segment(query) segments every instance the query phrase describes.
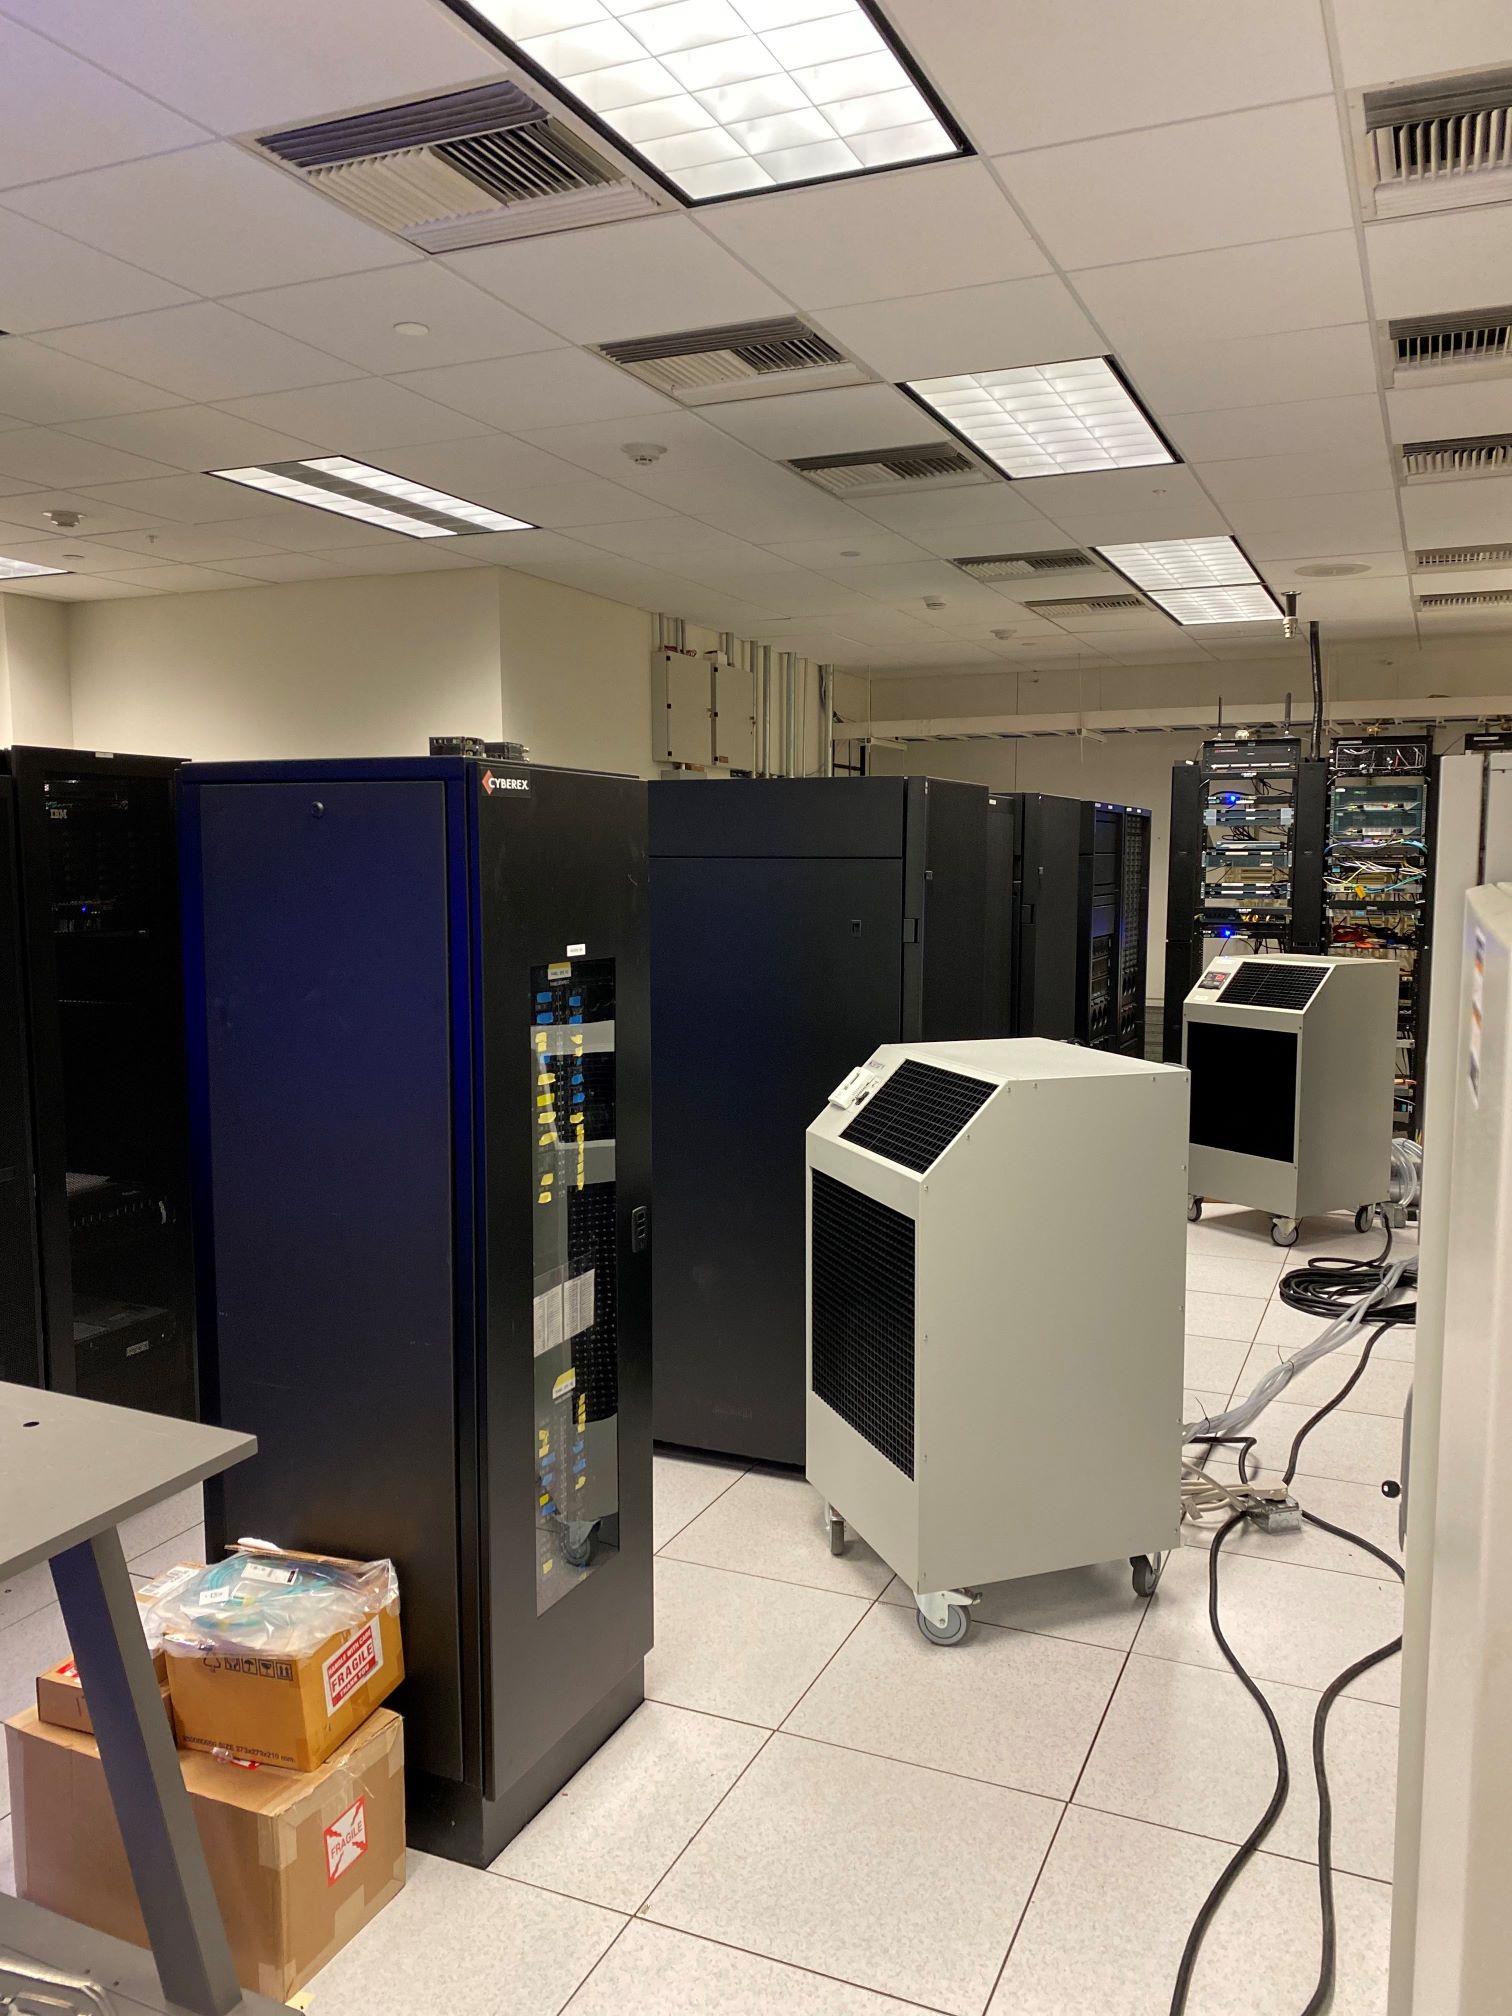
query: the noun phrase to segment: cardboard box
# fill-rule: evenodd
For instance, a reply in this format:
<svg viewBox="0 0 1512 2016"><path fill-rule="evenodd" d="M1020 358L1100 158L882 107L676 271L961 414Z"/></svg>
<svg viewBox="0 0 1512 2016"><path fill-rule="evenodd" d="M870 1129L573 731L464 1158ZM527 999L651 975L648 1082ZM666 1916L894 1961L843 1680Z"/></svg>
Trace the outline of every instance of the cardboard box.
<svg viewBox="0 0 1512 2016"><path fill-rule="evenodd" d="M317 1771L303 1775L180 1752L180 1761L242 1986L283 2002L335 1955L403 1886L405 1870L402 1722L394 1713L380 1709ZM44 1724L29 1710L7 1723L17 1895L114 1936L148 1944L96 1744L90 1736Z"/></svg>
<svg viewBox="0 0 1512 2016"><path fill-rule="evenodd" d="M75 1666L71 1657L36 1677L36 1703L38 1718L45 1723L89 1734L93 1727L86 1698ZM171 1724L173 1719L166 1669L165 1655L160 1648L153 1659L164 1707Z"/></svg>
<svg viewBox="0 0 1512 2016"><path fill-rule="evenodd" d="M214 1751L286 1769L313 1771L366 1720L404 1677L397 1596L354 1630L338 1632L306 1655L267 1657L206 1646L165 1626L168 1677L179 1743L185 1748ZM288 1560L321 1558L289 1554Z"/></svg>

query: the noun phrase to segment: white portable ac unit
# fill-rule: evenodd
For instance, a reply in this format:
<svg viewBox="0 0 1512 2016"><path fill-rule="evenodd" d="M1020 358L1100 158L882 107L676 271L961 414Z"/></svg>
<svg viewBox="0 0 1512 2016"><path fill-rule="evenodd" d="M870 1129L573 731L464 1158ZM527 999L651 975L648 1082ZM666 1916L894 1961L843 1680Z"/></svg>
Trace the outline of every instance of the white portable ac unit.
<svg viewBox="0 0 1512 2016"><path fill-rule="evenodd" d="M953 1644L967 1631L971 1586L1128 1557L1139 1594L1150 1594L1178 1532L1185 1264L1187 1081L1184 1070L1069 1044L1026 1040L884 1045L840 1086L806 1134L809 1190L807 1474L824 1498L836 1552L850 1523L914 1592L925 1636Z"/></svg>
<svg viewBox="0 0 1512 2016"><path fill-rule="evenodd" d="M1191 1075L1190 1217L1196 1220L1206 1197L1249 1206L1272 1214L1272 1239L1280 1246L1295 1244L1301 1218L1352 1207L1362 1231L1390 1192L1399 984L1396 961L1296 955L1215 958L1184 1003L1183 1059Z"/></svg>

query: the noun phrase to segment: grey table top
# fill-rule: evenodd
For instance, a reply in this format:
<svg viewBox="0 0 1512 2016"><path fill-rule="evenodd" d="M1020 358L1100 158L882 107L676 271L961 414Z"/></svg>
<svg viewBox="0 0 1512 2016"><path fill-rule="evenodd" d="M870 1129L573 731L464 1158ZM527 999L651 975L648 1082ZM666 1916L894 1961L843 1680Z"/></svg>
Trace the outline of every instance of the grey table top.
<svg viewBox="0 0 1512 2016"><path fill-rule="evenodd" d="M254 1436L0 1382L0 1577L9 1576L116 1525L129 1516L254 1454Z"/></svg>

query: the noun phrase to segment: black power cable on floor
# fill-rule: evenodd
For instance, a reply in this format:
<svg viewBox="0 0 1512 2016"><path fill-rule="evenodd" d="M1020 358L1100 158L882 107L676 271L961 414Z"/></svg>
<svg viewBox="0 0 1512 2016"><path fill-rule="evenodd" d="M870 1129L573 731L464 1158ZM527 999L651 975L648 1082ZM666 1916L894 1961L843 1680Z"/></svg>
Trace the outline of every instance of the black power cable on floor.
<svg viewBox="0 0 1512 2016"><path fill-rule="evenodd" d="M1277 1292L1287 1306L1331 1322L1348 1313L1368 1291L1382 1287L1388 1271L1393 1240L1390 1222L1385 1223L1386 1245L1374 1259L1360 1260L1324 1254L1282 1276ZM1370 1313L1374 1321L1389 1326L1410 1325L1416 1321L1416 1301L1398 1301ZM1416 1286L1416 1261L1409 1261L1399 1287Z"/></svg>
<svg viewBox="0 0 1512 2016"><path fill-rule="evenodd" d="M1221 1904L1239 1874L1269 1834L1285 1804L1290 1784L1289 1761L1277 1719L1265 1695L1234 1653L1222 1629L1218 1609L1218 1558L1223 1540L1254 1513L1239 1510L1214 1534L1209 1565L1209 1621L1223 1656L1262 1711L1277 1754L1276 1786L1263 1816L1230 1859L1199 1910L1183 1950L1170 2006L1170 2016L1183 2016L1200 1948ZM1318 1801L1318 1872L1322 1931L1318 1980L1300 2016L1321 2016L1332 2000L1337 1952L1337 1926L1332 1863L1332 1805L1325 1757L1327 1720L1336 1700L1356 1679L1401 1650L1401 1636L1352 1664L1332 1681L1320 1697L1313 1724L1312 1757ZM1361 1263L1325 1256L1294 1273L1311 1277L1303 1293L1324 1299L1339 1296L1338 1306L1310 1307L1309 1313L1336 1317L1372 1283L1358 1277L1368 1268L1380 1280L1392 1242L1388 1224L1386 1249L1377 1261ZM1345 1400L1364 1375L1377 1342L1387 1329L1415 1320L1415 1304L1401 1304L1376 1312L1377 1322L1352 1373L1340 1389L1299 1428L1291 1446L1283 1482L1291 1486L1306 1436ZM1366 1538L1303 1510L1303 1521L1368 1552L1404 1581L1402 1566ZM1240 1483L1246 1482L1254 1437L1198 1438L1240 1442ZM1298 1308L1309 1304L1286 1295L1286 1281L1281 1282L1282 1298Z"/></svg>

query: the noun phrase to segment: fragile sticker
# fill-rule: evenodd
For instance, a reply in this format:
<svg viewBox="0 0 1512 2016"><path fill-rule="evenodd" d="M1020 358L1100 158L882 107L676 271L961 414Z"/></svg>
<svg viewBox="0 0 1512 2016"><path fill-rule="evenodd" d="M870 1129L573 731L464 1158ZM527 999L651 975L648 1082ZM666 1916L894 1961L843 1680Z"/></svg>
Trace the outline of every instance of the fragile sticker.
<svg viewBox="0 0 1512 2016"><path fill-rule="evenodd" d="M366 1853L368 1845L366 1821L366 1795L360 1797L324 1831L328 1886L332 1885Z"/></svg>
<svg viewBox="0 0 1512 2016"><path fill-rule="evenodd" d="M327 1711L331 1715L381 1669L383 1659L382 1641L376 1620L372 1620L335 1652L323 1665L322 1674Z"/></svg>

